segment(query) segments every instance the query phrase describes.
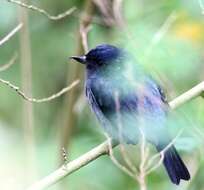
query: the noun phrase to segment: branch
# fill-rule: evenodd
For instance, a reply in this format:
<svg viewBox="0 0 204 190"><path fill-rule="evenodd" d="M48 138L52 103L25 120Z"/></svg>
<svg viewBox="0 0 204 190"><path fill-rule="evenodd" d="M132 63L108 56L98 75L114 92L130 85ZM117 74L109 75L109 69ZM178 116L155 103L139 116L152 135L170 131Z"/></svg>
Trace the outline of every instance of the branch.
<svg viewBox="0 0 204 190"><path fill-rule="evenodd" d="M167 32L172 25L176 20L177 19L177 15L175 11L172 11L172 12L167 18L163 24L160 28L156 33L151 42L151 45L154 45L159 43L163 37Z"/></svg>
<svg viewBox="0 0 204 190"><path fill-rule="evenodd" d="M33 5L26 4L26 3L16 0L7 0L8 2L13 3L25 8L30 9L34 11L36 11L44 15L50 19L50 20L54 20L54 21L62 19L68 16L73 13L76 9L76 7L73 7L67 10L66 11L55 16L51 15L46 11L45 10Z"/></svg>
<svg viewBox="0 0 204 190"><path fill-rule="evenodd" d="M113 3L112 7L113 11L113 13L115 20L116 24L120 27L125 27L125 23L122 12L122 8L123 0L114 0Z"/></svg>
<svg viewBox="0 0 204 190"><path fill-rule="evenodd" d="M149 152L149 150L146 145L145 135L143 130L139 127L139 128L141 135L140 152L140 157L139 174L139 179L138 181L140 186L140 190L147 190L146 177L145 164L147 160ZM140 124L139 126L141 126Z"/></svg>
<svg viewBox="0 0 204 190"><path fill-rule="evenodd" d="M39 103L46 102L50 101L59 97L70 90L78 84L79 84L80 81L78 80L76 80L68 86L64 88L60 91L57 93L45 98L40 99L32 98L26 96L25 93L18 89L20 88L12 84L8 81L4 80L0 78L0 82L8 86L12 89L16 91L18 95L19 95L24 99L30 102Z"/></svg>
<svg viewBox="0 0 204 190"><path fill-rule="evenodd" d="M172 25L176 20L177 19L177 15L175 11L172 11L172 12L167 18L160 28L159 29L155 34L153 38L150 43L150 44L145 52L145 55L149 55L152 51L154 47L158 44L169 30Z"/></svg>
<svg viewBox="0 0 204 190"><path fill-rule="evenodd" d="M109 150L109 143L110 142L106 141L105 142L99 145L90 151L86 153L80 157L72 161L65 165L67 169L64 169L64 165L46 177L37 182L28 188L27 190L42 190L56 183L63 178L84 166L95 160L99 157L103 155L108 154ZM204 90L204 82L201 82L201 83L194 87L190 90L181 95L174 100L169 103L170 107L174 109L189 101L193 98L200 96Z"/></svg>
<svg viewBox="0 0 204 190"><path fill-rule="evenodd" d="M98 0L93 0L93 1L100 11L102 15L102 17L106 26L111 26L115 25L115 18L114 20L113 15L112 6L113 6L111 1L107 0L102 0L104 1Z"/></svg>
<svg viewBox="0 0 204 190"><path fill-rule="evenodd" d="M26 190L42 190L54 184L58 181L65 177L65 176L70 174L77 170L86 165L92 161L105 154L108 154L109 148L109 143L110 142L106 141L105 142L92 149L92 150L88 152L76 159L72 161L67 164L62 166L57 170L46 177L42 180L34 184L29 188Z"/></svg>
<svg viewBox="0 0 204 190"><path fill-rule="evenodd" d="M88 34L91 29L91 25L89 23L88 26L84 26L83 24L80 24L80 31L79 29L80 33L82 42L81 42L85 53L87 53L89 48L88 47Z"/></svg>
<svg viewBox="0 0 204 190"><path fill-rule="evenodd" d="M21 23L19 24L9 33L2 39L0 41L0 47L2 45L9 40L11 40L9 39L13 36L22 28L23 24L24 23Z"/></svg>
<svg viewBox="0 0 204 190"><path fill-rule="evenodd" d="M1 66L0 67L0 72L4 71L10 68L15 62L18 56L16 52L13 57L12 57L8 63Z"/></svg>
<svg viewBox="0 0 204 190"><path fill-rule="evenodd" d="M137 180L137 176L133 174L135 173L133 172L123 165L119 163L119 162L115 157L113 152L113 148L114 146L112 145L110 137L107 136L109 135L106 136L108 140L108 151L110 158L115 165L121 170L129 176L133 178L135 180Z"/></svg>
<svg viewBox="0 0 204 190"><path fill-rule="evenodd" d="M200 83L188 91L184 93L170 102L169 103L170 107L173 109L174 109L189 101L194 98L199 97L197 96L202 96L203 98L204 88L204 81Z"/></svg>
<svg viewBox="0 0 204 190"><path fill-rule="evenodd" d="M78 116L76 112L73 112L74 107L80 95L82 90L80 86L78 86L78 87L74 89L68 94L65 97L62 110L63 110L62 122L62 126L60 131L60 135L61 139L60 146L63 147L67 148L71 139ZM80 17L80 26L84 26L82 27L85 28L91 23L93 14L94 14L95 10L92 0L86 0L84 1L82 17ZM82 79L83 77L82 67L78 64L71 64L73 65L69 65L67 76L67 81L68 85L71 81L78 79ZM76 31L77 36L77 40L76 44L77 48L76 51L76 55L80 55L85 54L80 33L80 31ZM61 157L60 160L60 164L64 162Z"/></svg>

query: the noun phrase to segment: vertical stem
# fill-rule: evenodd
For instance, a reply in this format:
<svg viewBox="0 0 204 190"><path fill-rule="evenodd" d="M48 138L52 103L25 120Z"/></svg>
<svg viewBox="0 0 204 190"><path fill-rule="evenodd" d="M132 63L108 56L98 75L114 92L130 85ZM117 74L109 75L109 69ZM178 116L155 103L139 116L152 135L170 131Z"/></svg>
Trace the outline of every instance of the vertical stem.
<svg viewBox="0 0 204 190"><path fill-rule="evenodd" d="M147 190L146 182L145 179L145 175L140 174L139 178L140 190Z"/></svg>
<svg viewBox="0 0 204 190"><path fill-rule="evenodd" d="M82 92L82 86L79 85L71 91L66 95L65 100L63 111L63 130L62 128L60 151L64 148L65 148L66 150L69 145L74 128L77 122L77 115L73 110L75 104L77 100ZM87 0L85 1L84 10L84 14L82 18L81 17L80 26L84 28L85 28L91 23L93 11L94 11L94 7L92 1L93 0ZM82 79L83 78L84 68L83 69L81 64L74 63L73 64L69 66L67 81L68 84L72 81L78 78ZM76 55L81 55L85 53L83 48L83 44L81 36L80 29L78 31L77 45L78 44ZM62 155L62 152L60 152L60 166L64 160L64 159ZM62 183L60 189L64 189L65 185L67 187L66 181L65 183Z"/></svg>
<svg viewBox="0 0 204 190"><path fill-rule="evenodd" d="M22 90L31 97L32 95L32 71L31 56L30 43L29 32L28 19L27 10L24 8L19 8L19 21L23 23L23 27L20 33L20 54L21 70L21 74ZM27 165L26 166L26 173L30 172L28 173L30 174L25 176L30 179L28 179L28 180L32 179L35 175L34 148L34 137L33 112L33 108L32 103L27 101L23 100L23 111L22 118L24 130L25 145Z"/></svg>
<svg viewBox="0 0 204 190"><path fill-rule="evenodd" d="M66 97L65 100L63 112L64 115L63 120L63 125L62 136L61 147L63 147L67 148L73 131L73 129L76 124L77 119L77 115L73 112L73 108L76 101L81 93L82 89L80 85L79 85L71 91L70 92ZM91 0L87 0L85 3L84 8L84 15L82 19L80 24L85 28L91 23L93 11L94 11L94 7L92 2ZM73 80L79 78L83 78L84 69L80 64L74 63L72 64L74 65L70 65L68 75L68 83ZM77 41L78 46L77 48L76 55L80 55L85 53L84 52L80 31L78 31L78 43Z"/></svg>
<svg viewBox="0 0 204 190"><path fill-rule="evenodd" d="M147 188L145 179L146 175L145 165L147 158L146 142L145 135L142 129L140 127L141 137L140 153L141 157L140 164L140 166L139 180L140 190L146 190ZM142 122L141 125L142 127Z"/></svg>

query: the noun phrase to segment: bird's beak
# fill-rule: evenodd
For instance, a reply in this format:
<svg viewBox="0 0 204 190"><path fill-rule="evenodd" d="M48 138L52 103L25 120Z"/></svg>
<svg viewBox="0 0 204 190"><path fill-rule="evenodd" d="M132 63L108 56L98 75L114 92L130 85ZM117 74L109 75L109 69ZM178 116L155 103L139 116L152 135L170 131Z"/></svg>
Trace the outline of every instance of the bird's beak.
<svg viewBox="0 0 204 190"><path fill-rule="evenodd" d="M70 59L73 59L78 62L84 64L86 63L86 56L71 56Z"/></svg>

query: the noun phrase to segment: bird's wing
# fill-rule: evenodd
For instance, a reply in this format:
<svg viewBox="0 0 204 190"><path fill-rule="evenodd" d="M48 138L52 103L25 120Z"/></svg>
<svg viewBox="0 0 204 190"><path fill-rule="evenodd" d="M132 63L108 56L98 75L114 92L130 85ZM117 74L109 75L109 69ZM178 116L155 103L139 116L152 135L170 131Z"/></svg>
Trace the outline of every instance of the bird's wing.
<svg viewBox="0 0 204 190"><path fill-rule="evenodd" d="M129 93L126 88L126 96L120 88L111 81L97 79L95 80L91 80L86 83L86 95L94 113L95 113L98 119L101 123L106 132L114 139L118 139L119 129L119 123L124 127L123 134L125 141L132 144L134 138L134 145L136 141L135 134L137 132L136 127L136 114L137 106L137 98L134 93ZM129 135L129 129L129 128L135 130ZM120 122L118 119L118 112L120 116ZM130 141L129 136L132 136Z"/></svg>
<svg viewBox="0 0 204 190"><path fill-rule="evenodd" d="M168 104L166 95L165 94L163 90L160 85L157 84L152 77L148 77L147 79L146 77L146 82L145 82L149 89L152 89L152 93L159 97L165 104Z"/></svg>
<svg viewBox="0 0 204 190"><path fill-rule="evenodd" d="M93 112L94 112L97 118L100 122L102 126L105 130L105 132L113 138L114 138L114 134L116 134L114 127L111 125L110 121L106 116L101 109L101 104L100 104L98 99L95 96L92 88L90 87L92 86L86 85L86 90L85 88L86 96L91 107ZM115 139L117 139L116 137Z"/></svg>
<svg viewBox="0 0 204 190"><path fill-rule="evenodd" d="M89 104L91 105L92 109L96 115L97 117L100 121L101 122L104 124L106 124L108 122L106 118L101 110L100 106L94 95L91 87L86 86L86 96L88 99Z"/></svg>
<svg viewBox="0 0 204 190"><path fill-rule="evenodd" d="M144 83L140 83L139 88L137 85L133 85L126 81L120 81L115 84L111 81L101 79L91 80L91 85L90 83L86 84L86 95L88 99L93 111L96 115L99 120L106 131L108 133L112 136L117 134L119 121L124 128L124 137L126 141L135 144L136 142L135 136L138 134L138 129L139 123L142 119L147 127L145 128L150 140L152 141L156 143L158 131L159 132L165 135L166 131L164 126L165 118L165 112L166 106L163 100L163 94L161 94L160 90L156 83L155 83L150 80L146 80ZM118 119L118 112L120 116L120 122ZM156 139L156 140L151 140L152 138ZM140 86L143 89L139 89Z"/></svg>

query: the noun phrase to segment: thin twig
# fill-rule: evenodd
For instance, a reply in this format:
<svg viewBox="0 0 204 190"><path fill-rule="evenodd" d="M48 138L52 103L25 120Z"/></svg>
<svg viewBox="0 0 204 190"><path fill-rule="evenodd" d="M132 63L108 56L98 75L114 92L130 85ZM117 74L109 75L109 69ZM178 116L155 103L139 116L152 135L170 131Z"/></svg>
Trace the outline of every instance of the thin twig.
<svg viewBox="0 0 204 190"><path fill-rule="evenodd" d="M102 0L104 1L98 0L93 0L93 1L100 11L102 15L102 17L106 26L114 26L115 24L115 20L113 16L113 12L112 8L113 6L111 1L107 0Z"/></svg>
<svg viewBox="0 0 204 190"><path fill-rule="evenodd" d="M160 28L159 29L155 34L150 43L150 44L147 49L145 53L145 55L149 55L153 49L153 47L157 45L162 39L168 31L169 29L176 20L177 19L177 15L175 11L173 11L167 18Z"/></svg>
<svg viewBox="0 0 204 190"><path fill-rule="evenodd" d="M104 1L98 0L93 0L93 1L95 4L99 9L103 15L107 18L111 17L110 13L111 11L111 2L107 0L102 0Z"/></svg>
<svg viewBox="0 0 204 190"><path fill-rule="evenodd" d="M146 151L145 150L146 144L145 135L143 131L141 130L143 129L140 129L141 137L140 153L141 157L140 164L140 173L141 171L144 167L146 161L146 157L145 153Z"/></svg>
<svg viewBox="0 0 204 190"><path fill-rule="evenodd" d="M25 93L20 90L19 87L16 86L12 84L8 81L1 79L0 78L0 82L8 86L12 89L16 91L18 95L19 95L24 99L30 102L39 103L46 102L50 101L59 97L70 90L78 84L79 84L80 81L78 80L76 80L68 86L64 88L60 91L57 93L45 98L39 99L28 97L25 95Z"/></svg>
<svg viewBox="0 0 204 190"><path fill-rule="evenodd" d="M135 173L135 174L139 173L139 172L130 159L129 160L128 154L126 150L124 145L122 144L120 144L119 147L119 149L123 159L129 168L131 170L133 170L131 171Z"/></svg>
<svg viewBox="0 0 204 190"><path fill-rule="evenodd" d="M2 45L9 40L11 40L9 39L13 36L22 28L23 24L24 23L21 23L19 24L10 32L4 37L2 37L4 38L0 40L0 47Z"/></svg>
<svg viewBox="0 0 204 190"><path fill-rule="evenodd" d="M63 166L58 169L49 175L42 179L38 181L26 190L42 190L56 183L66 176L70 174L84 166L95 160L102 155L108 154L109 148L109 143L110 142L106 141L105 142L99 145L90 151L86 153L80 157L68 163L66 166L67 169L65 171L64 166ZM173 110L186 102L187 102L193 98L200 96L202 91L204 90L199 90L199 93L191 93L192 89L194 92L194 88L198 88L201 89L200 85L203 86L200 84L183 94L174 100L169 103L170 106ZM187 98L185 97L189 95L191 97Z"/></svg>
<svg viewBox="0 0 204 190"><path fill-rule="evenodd" d="M37 182L27 189L28 190L42 190L54 184L61 179L77 170L86 165L92 161L103 155L108 154L109 148L109 143L110 142L106 141L91 150L78 158L70 162L64 166L64 165L46 177L42 180Z"/></svg>
<svg viewBox="0 0 204 190"><path fill-rule="evenodd" d="M204 92L204 81L195 86L191 89L181 95L170 102L169 103L170 107L173 109L178 108L176 107L180 106L186 102L190 101L192 99L201 95L202 96Z"/></svg>
<svg viewBox="0 0 204 190"><path fill-rule="evenodd" d="M146 180L145 182L146 173L145 168L145 164L147 160L148 155L147 152L148 154L147 150L146 141L145 135L142 129L140 128L139 128L141 135L142 139L141 137L140 152L140 157L141 155L139 170L140 168L139 175L139 179L138 181L140 186L140 190L145 190L147 189ZM141 127L141 124L140 125Z"/></svg>
<svg viewBox="0 0 204 190"><path fill-rule="evenodd" d="M143 120L139 120L139 129L141 133L141 137L140 152L141 157L140 162L139 171L138 173L136 169L134 166L127 156L123 151L121 152L124 160L130 169L127 168L123 165L118 162L115 158L113 154L112 148L110 145L110 157L114 164L119 168L126 173L135 180L139 183L140 189L141 190L146 190L147 188L146 180L145 179L146 175L145 164L147 160L149 151L146 145L146 141L144 132L143 131L140 127L141 126L143 126ZM120 143L121 144L123 143L122 126L120 110L119 93L117 92L115 92L115 99L116 109L118 121L118 127Z"/></svg>
<svg viewBox="0 0 204 190"><path fill-rule="evenodd" d="M65 167L68 162L67 153L65 148L63 146L62 148L62 155L64 163L64 165Z"/></svg>
<svg viewBox="0 0 204 190"><path fill-rule="evenodd" d="M124 27L125 25L124 19L122 13L122 8L123 0L114 0L112 6L114 16L115 20L115 21L119 27Z"/></svg>
<svg viewBox="0 0 204 190"><path fill-rule="evenodd" d="M80 24L80 33L82 41L82 45L85 53L87 53L89 48L88 47L88 34L91 29L91 25L89 24L88 26L84 26L84 24Z"/></svg>
<svg viewBox="0 0 204 190"><path fill-rule="evenodd" d="M120 146L119 147L120 152L122 157L126 164L128 168L127 167L127 171L129 167L129 172L133 174L137 175L138 171L137 170L134 166L134 163L133 165L130 159L129 159L125 150L125 148L123 144L124 143L123 134L122 136L123 127L121 119L120 106L119 98L119 94L117 91L114 93L115 103L115 107L117 115L117 125L119 137Z"/></svg>
<svg viewBox="0 0 204 190"><path fill-rule="evenodd" d="M153 38L151 43L154 45L159 43L162 38L166 33L175 21L177 19L177 15L175 11L173 11L167 18L163 24Z"/></svg>
<svg viewBox="0 0 204 190"><path fill-rule="evenodd" d="M111 142L111 139L107 136L109 148L109 154L110 158L115 165L125 173L129 176L133 178L134 179L138 180L137 176L131 171L123 165L119 163L117 159L115 157L113 153L113 148L112 148L113 146Z"/></svg>
<svg viewBox="0 0 204 190"><path fill-rule="evenodd" d="M10 68L15 62L18 56L16 52L13 57L11 59L7 64L1 66L0 68L0 72L4 71Z"/></svg>
<svg viewBox="0 0 204 190"><path fill-rule="evenodd" d="M31 10L36 11L44 15L50 19L50 20L54 20L54 21L62 19L68 16L73 13L76 9L76 7L73 7L67 10L66 11L55 16L51 15L46 11L43 9L36 6L27 4L23 2L16 0L6 0L9 2L16 4L20 6Z"/></svg>

